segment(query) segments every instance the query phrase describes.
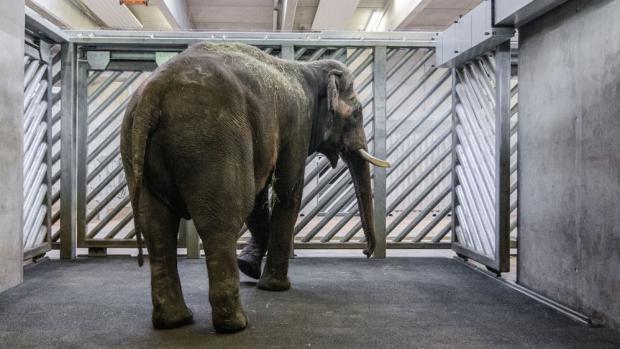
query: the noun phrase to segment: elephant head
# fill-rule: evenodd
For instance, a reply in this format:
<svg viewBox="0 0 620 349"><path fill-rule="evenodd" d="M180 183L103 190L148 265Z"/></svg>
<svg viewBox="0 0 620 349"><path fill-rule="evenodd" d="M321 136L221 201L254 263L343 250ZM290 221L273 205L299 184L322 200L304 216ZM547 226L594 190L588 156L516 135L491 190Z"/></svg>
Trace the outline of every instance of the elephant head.
<svg viewBox="0 0 620 349"><path fill-rule="evenodd" d="M349 170L353 181L363 228L367 243L364 252L369 258L374 251L376 242L373 213L373 204L369 163L384 168L391 166L388 162L374 157L368 153L367 142L364 130L363 108L354 89L353 77L345 65L337 61L324 61L325 87L324 95L319 99L318 114L320 139L316 148L318 152L324 154L330 161L332 168L336 167L339 158L343 159Z"/></svg>

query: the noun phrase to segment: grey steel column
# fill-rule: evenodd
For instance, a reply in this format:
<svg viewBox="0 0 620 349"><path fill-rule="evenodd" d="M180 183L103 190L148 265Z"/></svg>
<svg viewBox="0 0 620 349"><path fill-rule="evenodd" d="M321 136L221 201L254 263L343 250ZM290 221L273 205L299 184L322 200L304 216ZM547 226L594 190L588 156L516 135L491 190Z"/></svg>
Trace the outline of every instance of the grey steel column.
<svg viewBox="0 0 620 349"><path fill-rule="evenodd" d="M87 141L88 125L87 121L88 115L88 63L85 58L85 53L78 50L76 56L78 57L77 64L77 74L75 96L76 94L76 162L77 166L76 175L77 201L76 212L77 234L77 245L83 248L87 230L86 223L86 195L87 185L86 181L87 163Z"/></svg>
<svg viewBox="0 0 620 349"><path fill-rule="evenodd" d="M496 55L496 82L495 99L496 103L495 112L495 175L495 192L497 203L495 208L496 250L496 258L499 264L496 272L508 272L510 265L509 261L510 225L510 115L510 88L511 68L510 41L506 41L497 48Z"/></svg>
<svg viewBox="0 0 620 349"><path fill-rule="evenodd" d="M61 204L60 219L60 258L65 259L74 259L76 255L77 230L76 209L77 205L76 158L76 143L75 92L77 73L77 62L76 49L74 43L63 43L61 53L61 110L61 191L60 200Z"/></svg>
<svg viewBox="0 0 620 349"><path fill-rule="evenodd" d="M293 60L295 59L294 54L295 53L294 46L292 45L282 45L281 48L281 58L284 59L289 60Z"/></svg>
<svg viewBox="0 0 620 349"><path fill-rule="evenodd" d="M281 53L280 57L283 59L288 60L295 60L295 47L292 45L282 45L281 48ZM289 257L294 259L295 255L294 251L295 245L295 236L293 232L293 236L291 240L291 247Z"/></svg>
<svg viewBox="0 0 620 349"><path fill-rule="evenodd" d="M373 125L374 135L374 155L379 158L387 159L387 135L386 131L387 125L387 94L386 89L387 83L387 50L385 46L375 46L374 51L373 69L374 115ZM386 168L374 167L374 174L373 178L374 190L374 212L376 239L377 239L376 248L373 255L374 258L386 258L386 252L387 241L386 230L386 208L387 190L386 186L387 174Z"/></svg>
<svg viewBox="0 0 620 349"><path fill-rule="evenodd" d="M194 259L200 259L200 240L195 226L192 219L188 221L183 219L181 222L182 228L185 232L186 240L187 258Z"/></svg>
<svg viewBox="0 0 620 349"><path fill-rule="evenodd" d="M458 225L458 221L456 213L457 199L456 189L458 185L458 178L456 172L456 168L458 161L457 153L456 149L458 144L458 138L456 128L459 123L458 116L456 112L457 98L456 89L457 79L456 68L451 68L451 73L452 85L451 91L452 105L451 109L452 117L451 116L452 122L451 131L452 135L451 154L451 225L451 243L458 242L458 238L456 232L456 228Z"/></svg>
<svg viewBox="0 0 620 349"><path fill-rule="evenodd" d="M46 153L46 163L47 169L45 181L47 185L46 201L47 209L45 221L46 229L47 227L45 242L46 240L47 249L51 249L52 216L53 196L52 168L53 168L52 156L53 138L53 92L53 64L50 50L52 45L44 41L40 41L40 50L42 58L47 64L47 68L46 77L48 84L45 98L47 102L46 120L48 125L46 133L47 152Z"/></svg>

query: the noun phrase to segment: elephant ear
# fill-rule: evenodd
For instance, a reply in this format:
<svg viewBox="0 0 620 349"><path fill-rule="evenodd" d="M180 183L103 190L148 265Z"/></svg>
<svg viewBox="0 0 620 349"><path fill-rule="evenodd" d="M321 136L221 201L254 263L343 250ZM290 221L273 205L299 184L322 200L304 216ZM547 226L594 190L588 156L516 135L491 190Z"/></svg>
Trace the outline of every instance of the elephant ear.
<svg viewBox="0 0 620 349"><path fill-rule="evenodd" d="M353 108L344 102L340 98L340 89L343 85L340 81L343 75L343 72L339 70L331 70L328 74L327 95L328 111L333 114L341 117L346 118L351 116L353 112Z"/></svg>

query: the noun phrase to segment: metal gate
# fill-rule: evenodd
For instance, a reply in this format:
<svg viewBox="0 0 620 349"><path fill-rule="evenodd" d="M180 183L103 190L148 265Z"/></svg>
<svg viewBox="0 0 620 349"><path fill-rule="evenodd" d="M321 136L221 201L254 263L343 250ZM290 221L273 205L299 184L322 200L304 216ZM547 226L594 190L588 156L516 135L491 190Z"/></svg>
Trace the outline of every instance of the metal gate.
<svg viewBox="0 0 620 349"><path fill-rule="evenodd" d="M283 58L304 61L330 58L345 62L353 72L357 91L364 108L365 127L371 152L388 158L394 166L386 172L373 171L377 227L382 248L410 248L449 247L451 226L450 168L450 125L451 87L449 70L434 68L434 48L427 45L345 46L315 44L311 45L259 45L266 52ZM120 124L129 96L157 65L174 54L144 50L131 51L127 48L103 51L84 46L79 52L77 80L77 144L78 168L77 247L135 247L132 216L118 148ZM301 211L295 229L295 248L361 248L364 242L354 191L349 173L341 161L335 170L330 168L326 159L316 153L306 160L305 185ZM245 228L240 233L240 243L244 243L250 235ZM182 235L181 244L190 243Z"/></svg>
<svg viewBox="0 0 620 349"><path fill-rule="evenodd" d="M25 45L24 68L23 163L23 191L24 195L23 218L23 239L24 259L36 257L51 249L52 235L57 234L60 215L59 201L60 191L60 78L60 47L41 40L27 33Z"/></svg>
<svg viewBox="0 0 620 349"><path fill-rule="evenodd" d="M505 42L492 52L481 56L453 70L454 120L453 138L455 146L453 152L453 205L456 216L453 224L455 232L451 248L461 255L479 261L496 272L507 271L509 267L510 204L511 143L511 77L510 42Z"/></svg>

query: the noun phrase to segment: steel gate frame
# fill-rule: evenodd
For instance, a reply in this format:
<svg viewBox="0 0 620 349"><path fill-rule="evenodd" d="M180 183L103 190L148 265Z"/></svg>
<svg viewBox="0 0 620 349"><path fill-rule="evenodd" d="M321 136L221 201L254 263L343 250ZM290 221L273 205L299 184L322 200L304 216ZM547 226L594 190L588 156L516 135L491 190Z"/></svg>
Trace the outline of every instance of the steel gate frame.
<svg viewBox="0 0 620 349"><path fill-rule="evenodd" d="M452 169L454 174L452 184L452 211L456 213L453 217L452 226L452 248L459 256L475 260L487 266L489 270L497 273L509 271L510 248L511 178L511 97L511 53L510 40L498 45L494 51L482 55L452 69L453 83L453 133Z"/></svg>
<svg viewBox="0 0 620 349"><path fill-rule="evenodd" d="M374 151L377 156L387 156L386 132L387 120L387 95L386 86L388 71L388 59L395 56L396 49L427 50L426 59L432 56L429 52L433 50L432 33L392 33L370 34L370 38L359 37L360 32L348 36L358 36L354 39L341 34L310 34L300 33L281 35L268 34L258 39L263 34L243 34L235 33L227 34L183 33L186 37L179 38L177 33L157 33L155 38L151 35L136 37L137 33L111 32L102 36L101 30L93 32L67 32L70 38L73 52L65 56L74 58L67 72L73 72L72 77L75 99L69 102L74 107L73 116L77 122L74 133L78 134L73 144L77 164L82 163L86 156L83 137L78 136L86 134L83 121L87 112L84 101L89 98L85 95L86 68L82 68L87 58L83 51L105 50L114 52L132 50L136 54L150 55L154 46L157 51L181 51L187 44L205 39L213 41L233 41L277 48L284 56L297 53L294 47L317 50L331 48L341 49L352 48L371 50L372 62L373 115L380 115L372 120L377 146ZM422 242L420 238L414 242L398 240L386 241L386 220L387 171L377 169L374 174L376 231L378 236L378 245L376 257L385 257L385 248L449 248L450 243L437 241ZM85 171L78 171L74 174L76 182L71 191L69 184L67 192L77 193L76 212L64 212L73 217L67 218L79 233L75 234L75 246L80 247L135 247L134 241L99 242L85 239L85 222L86 212L84 200ZM296 242L296 248L361 248L364 244L363 239L354 242L336 243L310 242ZM181 240L187 244L188 250L198 245L189 238ZM355 226L354 233L347 236L348 242L359 229ZM429 207L425 214L434 214L433 207ZM445 237L449 231L444 228L441 237ZM443 209L441 219L449 214ZM429 77L436 70L433 66L431 73L425 72ZM425 98L421 103L430 103ZM431 223L435 224L440 220L436 219Z"/></svg>
<svg viewBox="0 0 620 349"><path fill-rule="evenodd" d="M60 98L60 47L53 42L38 36L36 31L27 25L25 34L24 77L24 111L23 164L24 168L23 253L24 260L36 258L51 249L54 235L58 234L60 214L60 160L61 154L60 125L61 121Z"/></svg>

